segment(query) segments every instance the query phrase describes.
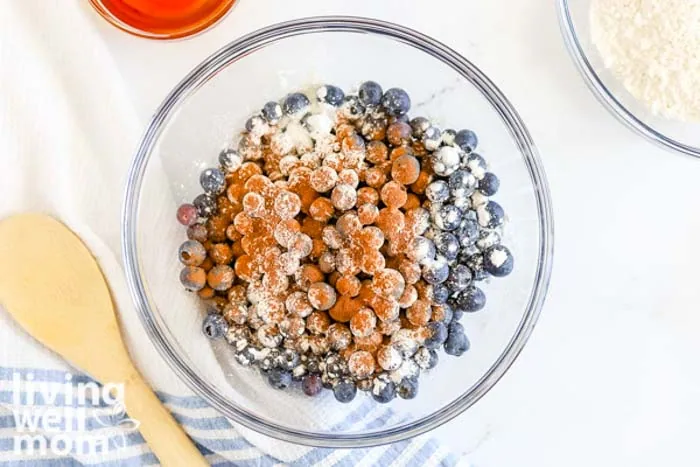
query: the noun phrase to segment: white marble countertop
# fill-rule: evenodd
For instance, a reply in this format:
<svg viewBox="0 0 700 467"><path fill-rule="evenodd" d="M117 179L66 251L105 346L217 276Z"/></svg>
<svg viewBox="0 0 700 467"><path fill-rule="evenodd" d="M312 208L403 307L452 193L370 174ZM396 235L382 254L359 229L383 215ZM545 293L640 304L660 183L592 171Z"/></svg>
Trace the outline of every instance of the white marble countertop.
<svg viewBox="0 0 700 467"><path fill-rule="evenodd" d="M519 110L538 146L549 177L555 211L556 242L555 263L549 297L539 323L524 352L504 379L473 408L434 433L478 466L700 466L700 454L695 447L696 421L700 419L700 371L696 362L700 351L700 320L696 303L700 303L696 264L700 263L700 217L693 210L692 200L700 198L700 161L658 150L624 128L602 108L585 87L568 56L559 33L554 0L423 1L391 0L240 0L230 15L213 30L189 40L167 43L152 42L128 36L95 18L129 87L143 123L174 84L197 63L227 41L270 23L311 15L350 14L375 17L401 23L437 38L465 55L490 76Z"/></svg>

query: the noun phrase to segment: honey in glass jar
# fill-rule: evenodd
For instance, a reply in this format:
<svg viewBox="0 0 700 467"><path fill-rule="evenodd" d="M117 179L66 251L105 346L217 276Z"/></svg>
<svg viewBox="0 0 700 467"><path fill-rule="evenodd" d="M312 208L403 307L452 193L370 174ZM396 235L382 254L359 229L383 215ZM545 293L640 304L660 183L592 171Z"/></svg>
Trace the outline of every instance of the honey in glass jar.
<svg viewBox="0 0 700 467"><path fill-rule="evenodd" d="M159 39L170 39L188 36L204 30L218 21L230 10L235 0L90 0L98 13L114 25L127 32L144 37Z"/></svg>

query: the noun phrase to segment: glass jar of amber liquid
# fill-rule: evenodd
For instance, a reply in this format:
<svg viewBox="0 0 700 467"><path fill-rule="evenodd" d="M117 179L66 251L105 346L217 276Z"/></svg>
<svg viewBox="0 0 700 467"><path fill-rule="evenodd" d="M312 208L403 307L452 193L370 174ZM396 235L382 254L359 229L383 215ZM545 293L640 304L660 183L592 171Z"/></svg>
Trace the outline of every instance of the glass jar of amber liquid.
<svg viewBox="0 0 700 467"><path fill-rule="evenodd" d="M184 37L195 34L213 25L230 10L236 0L89 0L100 15L115 26L129 33L139 36L154 39L171 39Z"/></svg>

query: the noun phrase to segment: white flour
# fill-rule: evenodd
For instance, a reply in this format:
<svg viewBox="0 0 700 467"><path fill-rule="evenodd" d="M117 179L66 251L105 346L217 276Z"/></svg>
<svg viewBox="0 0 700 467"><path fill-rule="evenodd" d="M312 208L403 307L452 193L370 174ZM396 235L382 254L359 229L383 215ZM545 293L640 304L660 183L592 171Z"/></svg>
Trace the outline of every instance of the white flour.
<svg viewBox="0 0 700 467"><path fill-rule="evenodd" d="M590 14L592 39L603 59L605 65L634 97L649 107L653 113L675 120L700 122L700 0L592 0Z"/></svg>

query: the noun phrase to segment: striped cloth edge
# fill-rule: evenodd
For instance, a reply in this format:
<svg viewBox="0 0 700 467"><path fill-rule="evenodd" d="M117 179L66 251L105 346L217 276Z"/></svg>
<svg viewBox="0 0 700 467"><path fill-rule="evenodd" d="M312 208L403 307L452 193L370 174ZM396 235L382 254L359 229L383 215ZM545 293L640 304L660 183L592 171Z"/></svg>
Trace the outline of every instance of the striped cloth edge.
<svg viewBox="0 0 700 467"><path fill-rule="evenodd" d="M204 400L196 396L181 396L158 392L158 396L171 411L176 420L181 423L202 453L213 466L260 467L286 466L297 467L315 467L386 466L443 466L448 467L457 465L458 458L432 439L421 437L375 448L345 449L312 448L303 456L290 463L286 463L262 452L237 433L230 420L211 409ZM127 467L158 464L157 458L148 450L141 435L137 432L121 437L127 442L123 449L127 454L111 460L96 462L81 462L71 457L51 457L27 460L6 460L13 449L16 424L15 414L4 413L17 395L11 390L0 390L0 466L17 467L73 467L78 466ZM66 375L70 373L72 385L94 383L92 379L83 374L48 369L0 367L0 387L6 387L17 373L22 380L31 372L35 382L58 383L65 384ZM352 427L377 428L389 420L400 421L390 409L379 412L372 410L374 404L368 399L332 428L338 430ZM34 394L35 405L66 407L76 405L74 400L68 405L60 393L50 405L43 401L40 394ZM99 430L104 427L92 418L85 422L85 430ZM128 453L132 448L142 451L133 456ZM221 432L231 432L231 437L221 437ZM26 393L20 399L22 404L26 403ZM95 408L105 407L103 403Z"/></svg>

